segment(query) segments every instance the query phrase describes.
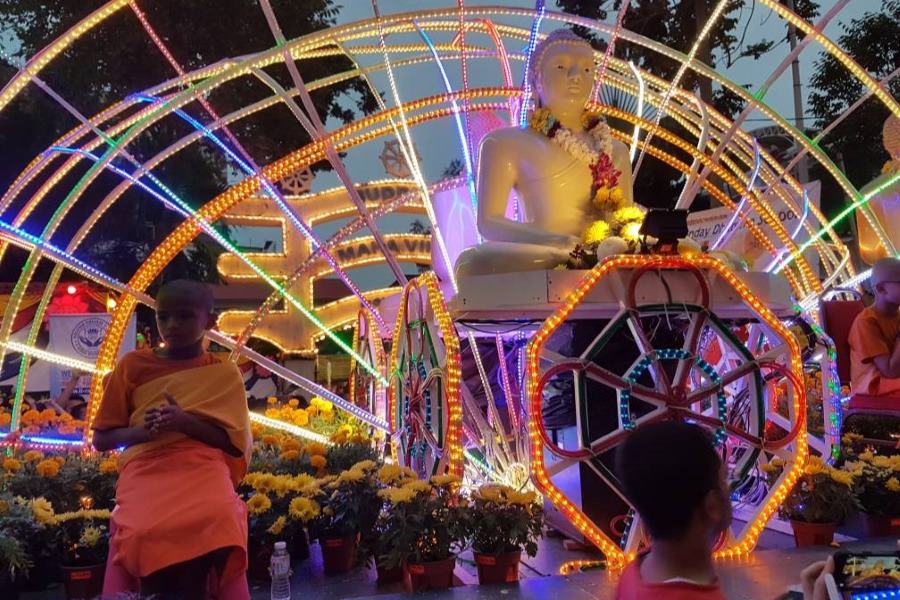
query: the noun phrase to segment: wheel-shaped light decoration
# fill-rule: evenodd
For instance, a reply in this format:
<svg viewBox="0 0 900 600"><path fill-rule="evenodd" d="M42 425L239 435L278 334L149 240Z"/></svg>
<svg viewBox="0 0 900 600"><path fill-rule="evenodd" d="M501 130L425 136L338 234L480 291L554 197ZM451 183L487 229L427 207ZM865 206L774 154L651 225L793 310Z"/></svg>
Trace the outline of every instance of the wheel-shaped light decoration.
<svg viewBox="0 0 900 600"><path fill-rule="evenodd" d="M356 359L351 356L349 379L349 400L358 406L367 410L381 419L388 421L386 394L386 390L380 379L361 367ZM366 309L361 309L358 314L357 321L354 328L353 347L356 353L386 377L387 365L387 360L380 332L373 316Z"/></svg>
<svg viewBox="0 0 900 600"><path fill-rule="evenodd" d="M458 337L445 305L434 273L426 273L411 281L404 289L393 338L389 395L389 419L392 429L392 451L399 464L412 468L423 478L446 473L462 477L463 470L462 427L462 411L460 401L460 354Z"/></svg>
<svg viewBox="0 0 900 600"><path fill-rule="evenodd" d="M710 429L727 469L730 483L744 504L745 525L723 537L717 557L744 555L753 549L764 526L802 472L808 453L805 426L805 395L799 346L788 330L726 265L708 256L693 258L638 255L612 257L596 266L571 293L566 304L547 319L529 343L527 354L527 379L530 408L529 433L532 444L532 467L535 484L572 523L605 554L611 566L620 565L635 556L644 537L639 515L625 519L626 527L617 526L622 514L633 515L633 507L612 468L614 456L631 431L660 420L683 420ZM544 400L562 389L572 389L575 409L575 435L550 435L544 424ZM604 277L623 309L602 327L573 314L589 294ZM748 333L718 317L713 310L712 280L717 278L728 284L742 301L740 320L752 324ZM583 495L588 488L606 490L604 505L618 504L620 513L604 520ZM789 466L771 488L766 486L757 468L777 455ZM767 383L784 387L790 402L786 415L776 414L766 402ZM638 301L637 286L643 277L659 277L661 296ZM574 477L580 477L581 500L576 501L560 488ZM674 298L669 282L680 283L678 298ZM599 484L586 487L584 477L595 477Z"/></svg>

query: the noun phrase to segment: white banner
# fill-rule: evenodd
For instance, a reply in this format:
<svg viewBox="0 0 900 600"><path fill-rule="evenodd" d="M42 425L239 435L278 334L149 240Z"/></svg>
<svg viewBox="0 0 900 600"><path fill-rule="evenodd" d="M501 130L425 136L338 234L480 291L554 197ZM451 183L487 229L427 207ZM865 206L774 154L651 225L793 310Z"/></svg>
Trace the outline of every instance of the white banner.
<svg viewBox="0 0 900 600"><path fill-rule="evenodd" d="M95 363L111 319L111 313L90 313L88 314L68 314L50 315L49 320L49 340L48 351L84 362ZM53 364L49 371L49 388L52 399L58 397L63 385L72 378L72 370L68 367ZM135 318L133 315L127 326L119 352L119 356L134 349L136 330ZM80 378L72 393L86 396L90 391L91 375L85 375Z"/></svg>
<svg viewBox="0 0 900 600"><path fill-rule="evenodd" d="M731 251L746 260L751 270L758 271L763 270L769 265L773 258L749 229L739 215L734 221L725 240L718 249ZM688 217L689 236L702 245L707 244L711 247L722 236L723 231L734 214L734 210L725 206L712 209L690 213ZM800 223L800 216L779 202L778 218L789 234L793 233ZM746 205L743 212L755 224L777 245L777 238L772 230L755 211L748 215ZM818 180L805 185L810 205L820 208L821 184ZM817 253L813 247L803 253L815 269L817 264ZM801 227L794 241L799 245L809 239L809 233ZM804 202L791 192L798 206L802 206Z"/></svg>

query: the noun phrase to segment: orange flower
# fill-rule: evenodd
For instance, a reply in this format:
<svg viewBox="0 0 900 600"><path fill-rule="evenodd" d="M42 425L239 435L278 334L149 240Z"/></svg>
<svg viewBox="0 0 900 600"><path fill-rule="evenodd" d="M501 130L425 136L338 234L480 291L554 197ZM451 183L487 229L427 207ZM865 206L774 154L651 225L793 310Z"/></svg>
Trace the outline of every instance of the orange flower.
<svg viewBox="0 0 900 600"><path fill-rule="evenodd" d="M262 436L261 441L263 445L274 447L279 445L280 440L277 436L270 434Z"/></svg>
<svg viewBox="0 0 900 600"><path fill-rule="evenodd" d="M295 461L300 459L300 453L296 450L287 450L282 452L279 458L285 461Z"/></svg>
<svg viewBox="0 0 900 600"><path fill-rule="evenodd" d="M310 442L306 448L307 453L312 456L324 456L327 452L327 448L324 444L317 442Z"/></svg>
<svg viewBox="0 0 900 600"><path fill-rule="evenodd" d="M4 413L0 413L0 426L4 427L9 425L11 422L11 415L10 413L2 412Z"/></svg>
<svg viewBox="0 0 900 600"><path fill-rule="evenodd" d="M3 462L3 467L7 473L14 473L19 471L22 467L21 462L13 458L6 458Z"/></svg>
<svg viewBox="0 0 900 600"><path fill-rule="evenodd" d="M21 418L23 425L35 423L41 420L41 413L34 409L29 409L22 414Z"/></svg>
<svg viewBox="0 0 900 600"><path fill-rule="evenodd" d="M39 451L35 450L29 450L23 454L23 460L27 462L37 462L43 459L44 457L43 453Z"/></svg>
<svg viewBox="0 0 900 600"><path fill-rule="evenodd" d="M117 468L117 459L113 457L107 459L102 461L99 466L100 472L104 474L116 473L118 469Z"/></svg>
<svg viewBox="0 0 900 600"><path fill-rule="evenodd" d="M324 469L327 464L327 461L325 457L320 455L315 455L310 458L310 464L313 468L320 469L318 470Z"/></svg>
<svg viewBox="0 0 900 600"><path fill-rule="evenodd" d="M35 468L37 473L42 477L47 478L52 478L59 474L60 467L59 463L51 459L43 460L37 464Z"/></svg>
<svg viewBox="0 0 900 600"><path fill-rule="evenodd" d="M301 443L297 440L293 438L290 438L285 440L282 444L282 450L287 451L301 451L302 447Z"/></svg>

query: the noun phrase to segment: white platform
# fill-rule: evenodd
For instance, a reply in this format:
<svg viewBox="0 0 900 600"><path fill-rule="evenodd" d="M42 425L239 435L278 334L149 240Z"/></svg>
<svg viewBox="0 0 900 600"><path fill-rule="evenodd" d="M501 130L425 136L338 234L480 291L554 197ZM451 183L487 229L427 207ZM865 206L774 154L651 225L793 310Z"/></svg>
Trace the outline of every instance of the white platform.
<svg viewBox="0 0 900 600"><path fill-rule="evenodd" d="M550 270L462 277L458 281L459 293L447 304L455 320L471 321L513 319L544 320L561 306L589 271ZM648 272L640 278L636 291L637 305L669 303L699 304L701 299L700 287L695 277L686 272L676 271ZM571 318L610 318L618 312L625 301L632 270L614 271L601 280L574 311ZM792 290L787 280L777 274L757 273L736 273L763 304L770 308L777 316L786 317L793 315ZM754 317L737 292L714 272L708 272L706 276L711 288L711 309L717 316L727 319Z"/></svg>

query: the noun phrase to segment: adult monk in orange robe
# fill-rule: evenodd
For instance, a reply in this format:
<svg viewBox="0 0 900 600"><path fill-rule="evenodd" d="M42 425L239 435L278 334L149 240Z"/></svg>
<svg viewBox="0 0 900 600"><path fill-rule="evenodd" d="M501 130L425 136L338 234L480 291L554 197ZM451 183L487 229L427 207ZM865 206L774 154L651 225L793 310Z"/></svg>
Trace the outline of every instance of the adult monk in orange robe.
<svg viewBox="0 0 900 600"><path fill-rule="evenodd" d="M900 407L900 324L900 260L893 258L885 258L875 262L870 279L875 296L875 302L858 316L852 325L848 341L851 348L851 387L854 394L859 394L889 397L893 399L886 408Z"/></svg>
<svg viewBox="0 0 900 600"><path fill-rule="evenodd" d="M246 583L247 549L247 512L235 489L247 471L252 444L243 379L235 364L222 362L204 349L204 333L215 325L212 294L206 286L195 282L180 280L165 284L157 296L157 323L165 348L139 350L125 355L109 377L98 413L92 422L95 448L104 451L121 448L115 508L111 516L111 566L139 581L141 594L180 594L187 598L227 597L231 599L250 599ZM105 589L104 594L122 590Z"/></svg>

